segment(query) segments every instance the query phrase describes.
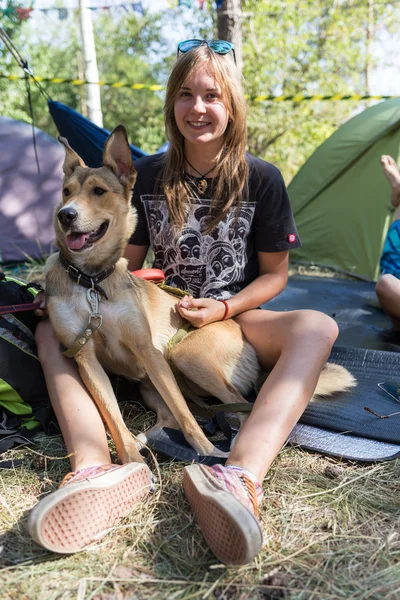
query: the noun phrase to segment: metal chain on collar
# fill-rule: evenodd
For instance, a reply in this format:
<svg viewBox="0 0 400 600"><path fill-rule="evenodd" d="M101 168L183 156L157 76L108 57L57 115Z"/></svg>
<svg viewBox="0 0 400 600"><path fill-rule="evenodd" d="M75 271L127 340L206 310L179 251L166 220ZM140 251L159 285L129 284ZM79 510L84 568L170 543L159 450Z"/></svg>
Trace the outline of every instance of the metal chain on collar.
<svg viewBox="0 0 400 600"><path fill-rule="evenodd" d="M89 317L88 324L85 329L76 339L71 346L67 349L61 346L61 352L67 357L74 357L86 344L90 339L95 331L97 331L102 325L103 318L99 310L99 305L101 301L101 294L94 288L94 282L92 282L92 287L87 290L86 296L91 311Z"/></svg>
<svg viewBox="0 0 400 600"><path fill-rule="evenodd" d="M95 289L93 284L92 288L88 289L87 294L87 298L91 311L88 324L90 328L91 326L95 330L99 329L102 325L102 316L99 311L99 304L101 301L101 294L97 291ZM97 325L93 324L93 321L97 321L99 323Z"/></svg>

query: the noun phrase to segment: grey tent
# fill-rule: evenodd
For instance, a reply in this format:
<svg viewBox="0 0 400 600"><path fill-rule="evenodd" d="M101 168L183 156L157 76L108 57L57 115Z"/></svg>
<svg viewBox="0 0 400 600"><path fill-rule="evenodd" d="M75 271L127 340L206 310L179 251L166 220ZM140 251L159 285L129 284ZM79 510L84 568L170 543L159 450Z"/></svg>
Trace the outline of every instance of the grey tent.
<svg viewBox="0 0 400 600"><path fill-rule="evenodd" d="M400 147L400 98L395 98L378 104L362 112L344 124L312 154L294 178L288 188L296 221L303 246L291 253L291 258L308 262L322 263L356 273L370 279L376 279L379 271L379 258L392 214L389 209L390 187L382 172L379 159L382 154L389 154L398 160Z"/></svg>
<svg viewBox="0 0 400 600"><path fill-rule="evenodd" d="M62 146L53 138L36 128L36 141L40 167L40 175L37 168L34 150L31 125L10 118L0 117L0 262L24 261L29 257L37 259L49 254L54 237L53 222L53 212L61 197L62 169L64 154Z"/></svg>

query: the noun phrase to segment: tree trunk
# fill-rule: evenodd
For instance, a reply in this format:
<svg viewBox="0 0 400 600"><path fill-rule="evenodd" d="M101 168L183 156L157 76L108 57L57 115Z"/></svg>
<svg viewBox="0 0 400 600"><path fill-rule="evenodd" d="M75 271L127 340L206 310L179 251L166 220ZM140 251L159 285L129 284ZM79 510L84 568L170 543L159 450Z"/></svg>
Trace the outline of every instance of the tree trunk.
<svg viewBox="0 0 400 600"><path fill-rule="evenodd" d="M230 41L235 47L236 62L239 70L242 71L242 21L241 0L223 0L221 8L217 8L217 19L218 39Z"/></svg>

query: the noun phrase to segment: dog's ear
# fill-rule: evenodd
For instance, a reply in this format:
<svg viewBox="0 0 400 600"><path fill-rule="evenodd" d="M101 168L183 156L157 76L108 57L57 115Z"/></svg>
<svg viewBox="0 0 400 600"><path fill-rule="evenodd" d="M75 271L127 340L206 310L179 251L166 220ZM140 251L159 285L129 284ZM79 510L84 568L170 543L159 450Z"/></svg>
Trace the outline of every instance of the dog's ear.
<svg viewBox="0 0 400 600"><path fill-rule="evenodd" d="M133 164L132 154L129 144L125 127L122 125L118 125L111 133L105 145L103 156L103 165L109 167L123 184L132 187L136 179L136 171Z"/></svg>
<svg viewBox="0 0 400 600"><path fill-rule="evenodd" d="M68 177L71 175L78 166L86 167L85 163L79 156L71 147L68 142L66 138L59 136L58 140L65 148L66 154L65 159L63 165L63 171L65 176Z"/></svg>

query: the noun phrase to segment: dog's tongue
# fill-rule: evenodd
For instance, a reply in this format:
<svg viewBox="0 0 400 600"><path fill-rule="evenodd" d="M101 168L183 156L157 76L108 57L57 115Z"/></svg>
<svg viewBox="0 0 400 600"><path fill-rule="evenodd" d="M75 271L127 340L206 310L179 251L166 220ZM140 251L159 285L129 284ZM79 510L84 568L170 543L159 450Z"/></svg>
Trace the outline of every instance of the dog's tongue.
<svg viewBox="0 0 400 600"><path fill-rule="evenodd" d="M74 250L78 250L82 248L88 239L90 234L88 233L72 233L66 236L66 241L68 248Z"/></svg>

